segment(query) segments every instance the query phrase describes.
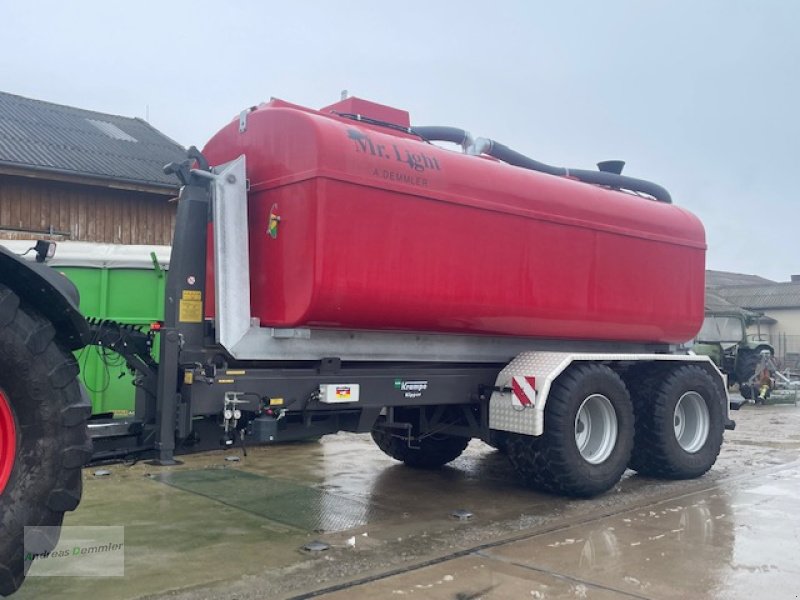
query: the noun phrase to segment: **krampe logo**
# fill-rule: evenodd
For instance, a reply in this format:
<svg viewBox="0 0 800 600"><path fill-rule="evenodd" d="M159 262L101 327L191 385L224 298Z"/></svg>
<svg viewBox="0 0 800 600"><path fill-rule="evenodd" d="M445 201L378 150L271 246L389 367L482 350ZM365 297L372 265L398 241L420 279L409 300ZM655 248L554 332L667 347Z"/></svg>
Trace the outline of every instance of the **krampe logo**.
<svg viewBox="0 0 800 600"><path fill-rule="evenodd" d="M424 391L428 389L428 381L421 380L413 381L407 381L399 379L396 379L394 383L395 389L402 391L405 398L416 398L421 396Z"/></svg>

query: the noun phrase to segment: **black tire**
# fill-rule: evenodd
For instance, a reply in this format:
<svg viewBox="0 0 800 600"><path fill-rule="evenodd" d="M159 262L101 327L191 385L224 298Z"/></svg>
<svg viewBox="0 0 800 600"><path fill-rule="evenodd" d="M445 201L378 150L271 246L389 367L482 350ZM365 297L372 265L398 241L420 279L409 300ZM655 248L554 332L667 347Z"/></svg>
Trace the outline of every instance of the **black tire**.
<svg viewBox="0 0 800 600"><path fill-rule="evenodd" d="M761 357L759 353L750 351L746 353L737 361L736 370L736 380L740 385L747 384L754 375L761 361Z"/></svg>
<svg viewBox="0 0 800 600"><path fill-rule="evenodd" d="M501 454L506 455L508 454L508 447L509 435L507 432L495 430L491 430L488 444Z"/></svg>
<svg viewBox="0 0 800 600"><path fill-rule="evenodd" d="M553 384L545 407L544 432L541 436L511 435L508 441L508 455L516 471L527 485L552 493L580 497L591 497L609 490L619 481L627 466L633 445L634 425L633 411L627 388L618 375L607 366L595 364L578 364L565 371ZM599 463L591 462L581 454L576 437L577 426L576 417L584 402L598 395L607 399L616 419L617 438L607 457Z"/></svg>
<svg viewBox="0 0 800 600"><path fill-rule="evenodd" d="M390 430L384 427L385 417L380 417L373 428L371 434L373 439L379 448L386 454L412 468L429 469L436 469L454 460L461 455L469 443L468 438L442 434L436 434L425 437L416 442L417 448L410 448L406 440L392 435Z"/></svg>
<svg viewBox="0 0 800 600"><path fill-rule="evenodd" d="M724 430L723 401L718 388L709 374L701 367L694 365L673 367L658 374L642 379L630 386L636 417L636 429L634 450L629 466L642 475L668 479L689 479L701 476L713 466L720 451ZM689 392L694 392L702 398L708 413L708 431L704 442L696 450L690 451L682 447L676 434L676 405Z"/></svg>
<svg viewBox="0 0 800 600"><path fill-rule="evenodd" d="M7 287L0 283L0 388L15 422L16 448L13 466L7 483L0 493L0 596L13 593L22 583L26 570L23 553L25 528L29 527L28 536L35 535L40 549L42 540L51 548L58 541L51 531L30 528L60 526L64 512L75 509L79 503L82 489L81 468L91 456L91 445L86 424L91 412L90 402L77 381L78 367L72 355L55 342L55 332L52 324L30 308L20 305L20 299Z"/></svg>
<svg viewBox="0 0 800 600"><path fill-rule="evenodd" d="M756 394L755 393L752 384L740 383L739 386L739 392L741 396L747 400L753 400Z"/></svg>

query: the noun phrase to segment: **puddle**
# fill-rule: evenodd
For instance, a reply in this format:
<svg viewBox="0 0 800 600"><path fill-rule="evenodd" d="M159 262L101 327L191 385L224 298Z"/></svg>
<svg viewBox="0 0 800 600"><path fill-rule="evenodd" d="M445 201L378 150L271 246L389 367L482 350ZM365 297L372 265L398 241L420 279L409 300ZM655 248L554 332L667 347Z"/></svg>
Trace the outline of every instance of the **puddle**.
<svg viewBox="0 0 800 600"><path fill-rule="evenodd" d="M310 532L338 532L365 525L385 517L380 508L322 490L275 478L234 469L215 468L211 469L175 471L153 475L154 480L189 493L195 494L276 522Z"/></svg>

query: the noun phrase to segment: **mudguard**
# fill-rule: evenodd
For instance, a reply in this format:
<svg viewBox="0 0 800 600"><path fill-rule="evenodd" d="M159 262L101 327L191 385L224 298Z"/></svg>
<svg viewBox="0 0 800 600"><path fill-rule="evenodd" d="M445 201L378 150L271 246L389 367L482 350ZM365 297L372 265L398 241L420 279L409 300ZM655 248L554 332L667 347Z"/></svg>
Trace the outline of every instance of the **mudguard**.
<svg viewBox="0 0 800 600"><path fill-rule="evenodd" d="M76 287L61 273L43 264L28 261L0 246L0 282L12 289L23 302L34 308L51 321L56 331L56 339L70 350L78 350L90 342L91 334L88 324L79 309L79 295Z"/></svg>

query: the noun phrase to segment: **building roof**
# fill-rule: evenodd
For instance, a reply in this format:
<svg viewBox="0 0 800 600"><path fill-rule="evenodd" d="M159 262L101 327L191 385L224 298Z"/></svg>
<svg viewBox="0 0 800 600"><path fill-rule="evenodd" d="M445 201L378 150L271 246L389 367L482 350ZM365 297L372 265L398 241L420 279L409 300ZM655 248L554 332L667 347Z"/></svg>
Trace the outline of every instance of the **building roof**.
<svg viewBox="0 0 800 600"><path fill-rule="evenodd" d="M782 282L757 285L738 285L714 288L714 292L729 302L748 309L758 310L782 308L800 308L800 282Z"/></svg>
<svg viewBox="0 0 800 600"><path fill-rule="evenodd" d="M126 183L140 186L161 188L174 191L178 186L177 178L163 174L162 167L167 163L186 159L185 149L141 119L118 116L51 103L0 92L0 165L6 172L33 171L64 176L79 176L124 187Z"/></svg>
<svg viewBox="0 0 800 600"><path fill-rule="evenodd" d="M744 274L732 272L711 270L706 270L706 287L712 287L750 285L770 284L775 282L757 275Z"/></svg>
<svg viewBox="0 0 800 600"><path fill-rule="evenodd" d="M707 287L705 291L705 311L708 313L729 313L744 314L748 312L736 305L728 301L711 288Z"/></svg>

